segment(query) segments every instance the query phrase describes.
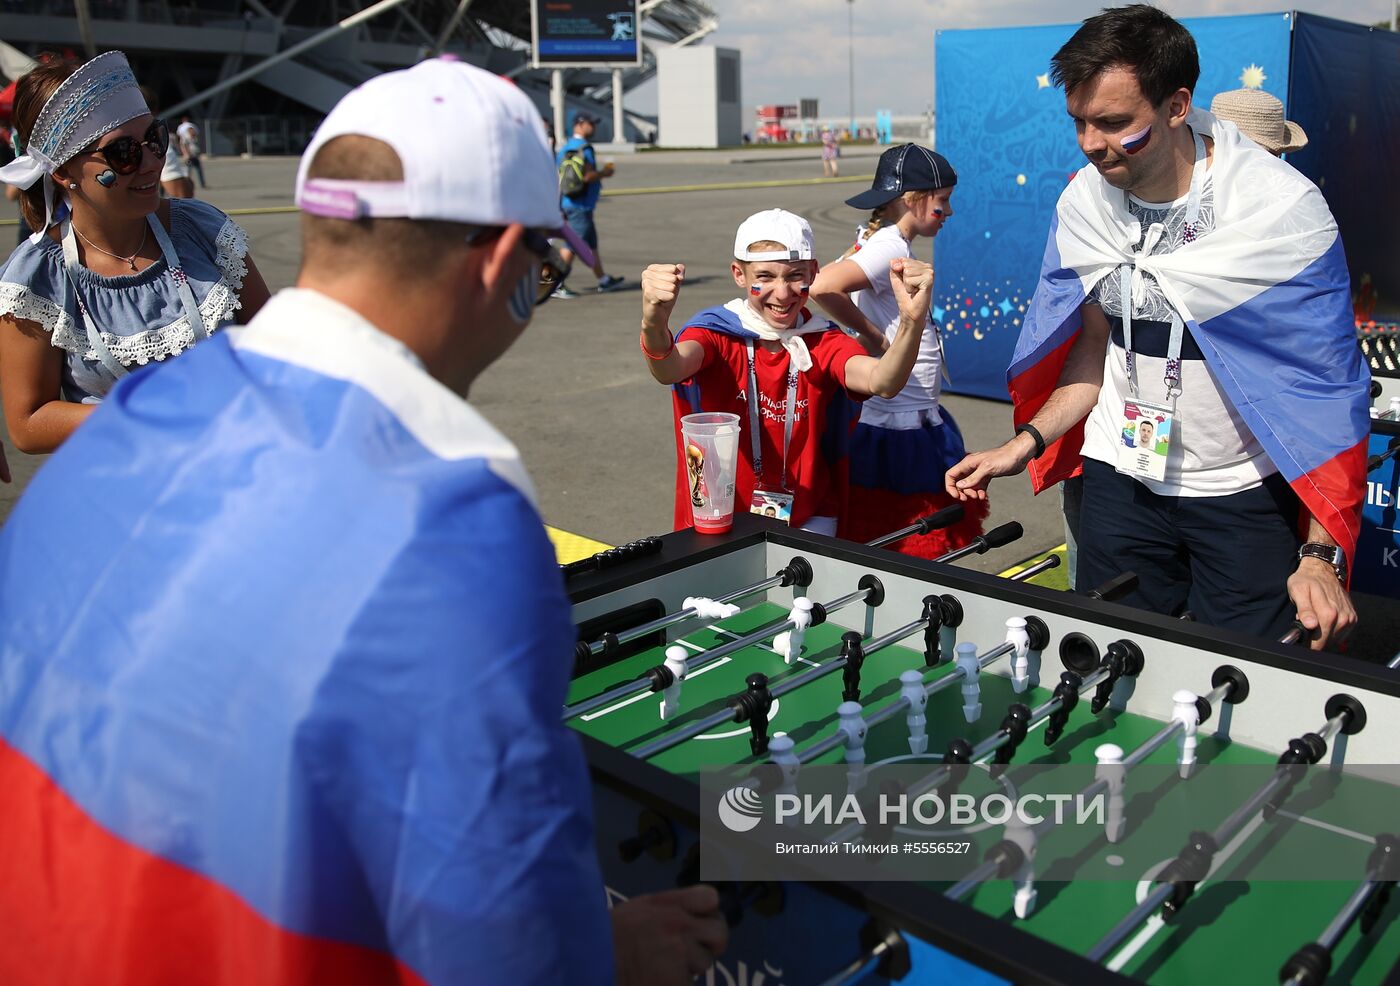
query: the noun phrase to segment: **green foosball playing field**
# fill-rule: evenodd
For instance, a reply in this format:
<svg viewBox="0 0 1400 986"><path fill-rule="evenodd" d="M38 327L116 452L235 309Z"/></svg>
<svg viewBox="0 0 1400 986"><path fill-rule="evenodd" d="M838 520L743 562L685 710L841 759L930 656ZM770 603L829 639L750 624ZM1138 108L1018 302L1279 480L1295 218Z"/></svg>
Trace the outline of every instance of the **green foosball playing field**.
<svg viewBox="0 0 1400 986"><path fill-rule="evenodd" d="M1140 981L1163 984L1277 982L1277 970L1300 945L1315 939L1358 885L1376 834L1351 831L1340 808L1301 790L1280 814L1286 825L1255 820L1221 850L1211 873L1173 922L1154 915L1115 949L1105 966ZM633 754L707 716L722 711L755 671L768 675L770 689L795 675L830 664L832 672L774 699L767 719L770 736L789 735L799 750L834 733L844 685L840 656L845 627L827 622L807 630L800 660L789 666L767 641L691 669L681 683L678 710L664 722L659 714L663 696L647 690L570 719L574 729ZM1134 774L1127 774L1127 842L1136 841L1139 878L1071 880L1063 862L1038 870L1036 906L1023 920L1013 914L1011 883L992 879L963 899L973 907L1074 952L1085 954L1147 893L1153 871L1138 864L1145 841L1162 862L1176 855L1187 834L1176 814L1154 808L1156 794L1135 789ZM867 768L875 776L883 763L939 764L949 741L962 737L974 744L998 732L1008 706L1018 701L1035 707L1052 697L1044 685L1015 693L1001 657L979 676L981 715L967 723L958 683L931 695L926 712L929 754L911 755L905 715L897 714L870 729L864 745ZM1011 763L1096 763L1095 748L1110 742L1129 752L1162 730L1165 721L1122 711L1091 712L1087 698L1069 716L1063 735L1051 746L1043 742L1044 719L1032 727ZM866 655L860 674L860 702L866 715L901 698L900 672L921 668L926 684L954 671L951 662L927 668L920 634ZM651 764L676 774L692 774L704 767L760 762L750 751L750 725L729 721L648 757ZM1398 908L1389 907L1365 937L1353 927L1336 947L1331 982L1379 983L1400 957L1400 934L1389 933ZM1285 882L1230 879L1237 864L1285 839L1292 852L1316 851L1344 861L1334 881ZM673 641L696 655L790 615L784 606L764 602L728 619L694 630ZM664 648L657 645L575 679L568 700L577 703L643 676L664 661ZM1200 764L1271 765L1280 752L1255 749L1213 734L1221 714L1200 728L1197 758ZM1119 849L1100 836L1079 849L1084 857L1113 858ZM984 653L1002 643L1002 633L980 640L965 626L958 636ZM1175 765L1177 745L1166 742L1143 765ZM841 764L845 753L839 745L811 761L815 764ZM1381 784L1379 797L1396 798L1395 789ZM1211 828L1222 819L1202 818L1197 827ZM1206 692L1205 682L1183 682L1183 686ZM1318 724L1298 723L1300 733ZM1400 799L1392 816L1400 821Z"/></svg>

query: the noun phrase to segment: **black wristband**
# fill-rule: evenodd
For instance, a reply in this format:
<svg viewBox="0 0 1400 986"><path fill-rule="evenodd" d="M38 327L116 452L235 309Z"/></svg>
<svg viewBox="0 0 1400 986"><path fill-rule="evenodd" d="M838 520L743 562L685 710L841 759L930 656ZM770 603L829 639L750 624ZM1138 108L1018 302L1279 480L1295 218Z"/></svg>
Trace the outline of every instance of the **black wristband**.
<svg viewBox="0 0 1400 986"><path fill-rule="evenodd" d="M1046 452L1046 444L1044 438L1037 428L1029 423L1025 423L1015 427L1015 434L1018 435L1024 433L1029 434L1035 443L1036 450L1033 459L1038 459Z"/></svg>

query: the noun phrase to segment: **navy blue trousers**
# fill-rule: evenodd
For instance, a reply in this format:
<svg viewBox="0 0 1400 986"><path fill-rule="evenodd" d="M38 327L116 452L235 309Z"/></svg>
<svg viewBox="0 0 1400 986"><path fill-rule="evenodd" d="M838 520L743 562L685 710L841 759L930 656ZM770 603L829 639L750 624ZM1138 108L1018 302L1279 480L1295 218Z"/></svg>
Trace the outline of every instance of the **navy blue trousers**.
<svg viewBox="0 0 1400 986"><path fill-rule="evenodd" d="M1189 610L1197 621L1275 639L1288 631L1296 611L1287 594L1286 582L1297 566L1299 501L1283 477L1277 473L1252 490L1220 497L1163 497L1105 463L1085 458L1075 589L1085 593L1127 570L1138 575L1138 586L1118 602L1173 617Z"/></svg>

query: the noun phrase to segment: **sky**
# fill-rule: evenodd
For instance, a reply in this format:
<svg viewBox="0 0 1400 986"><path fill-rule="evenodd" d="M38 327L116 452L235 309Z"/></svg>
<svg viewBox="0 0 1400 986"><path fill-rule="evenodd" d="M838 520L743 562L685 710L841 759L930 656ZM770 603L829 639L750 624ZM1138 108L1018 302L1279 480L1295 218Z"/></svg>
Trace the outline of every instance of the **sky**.
<svg viewBox="0 0 1400 986"><path fill-rule="evenodd" d="M1108 0L853 0L790 0L774 3L757 0L707 0L718 13L719 27L700 44L738 49L741 53L742 92L746 121L760 103L796 104L801 97L818 98L821 116L839 118L848 112L848 16L854 18L855 104L858 115L870 118L878 107L902 116L925 113L933 99L933 38L935 30L997 27L1077 22L1111 4ZM1159 0L1158 5L1176 17L1189 17L1276 12L1294 9L1366 24L1389 19L1393 0ZM656 112L656 84L654 79L626 96L627 108L649 114Z"/></svg>

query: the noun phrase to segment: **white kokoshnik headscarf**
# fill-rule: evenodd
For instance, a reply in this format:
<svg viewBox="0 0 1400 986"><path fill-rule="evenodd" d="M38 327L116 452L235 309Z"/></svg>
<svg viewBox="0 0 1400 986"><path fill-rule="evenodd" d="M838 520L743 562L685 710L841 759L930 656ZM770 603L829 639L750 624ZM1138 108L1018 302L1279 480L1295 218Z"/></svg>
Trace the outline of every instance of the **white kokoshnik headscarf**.
<svg viewBox="0 0 1400 986"><path fill-rule="evenodd" d="M54 221L55 187L51 173L114 128L149 112L125 55L118 50L102 54L83 65L59 86L40 110L23 154L0 170L0 182L26 189L41 179L44 183L45 216L43 228L36 230L29 240L37 244Z"/></svg>

